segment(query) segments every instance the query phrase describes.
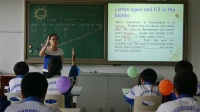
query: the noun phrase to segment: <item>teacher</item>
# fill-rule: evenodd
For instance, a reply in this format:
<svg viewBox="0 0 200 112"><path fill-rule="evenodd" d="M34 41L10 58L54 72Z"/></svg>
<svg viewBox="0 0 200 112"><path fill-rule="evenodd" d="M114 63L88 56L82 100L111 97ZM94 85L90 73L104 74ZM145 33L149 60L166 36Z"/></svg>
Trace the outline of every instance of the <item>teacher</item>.
<svg viewBox="0 0 200 112"><path fill-rule="evenodd" d="M44 46L41 50L39 54L41 57L44 57L44 64L43 71L43 75L47 76L48 72L48 63L51 57L55 56L59 58L63 59L63 55L64 53L62 49L60 48L58 48L58 42L59 38L57 34L52 34L48 36L46 43ZM50 46L47 45L50 43Z"/></svg>

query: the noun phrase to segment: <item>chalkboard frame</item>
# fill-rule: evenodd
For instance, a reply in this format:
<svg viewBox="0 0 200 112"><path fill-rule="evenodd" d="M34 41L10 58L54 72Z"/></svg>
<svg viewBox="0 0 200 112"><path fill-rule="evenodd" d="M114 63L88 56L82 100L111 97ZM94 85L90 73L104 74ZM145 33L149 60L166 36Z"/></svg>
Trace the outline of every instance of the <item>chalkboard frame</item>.
<svg viewBox="0 0 200 112"><path fill-rule="evenodd" d="M41 57L35 58L29 57L28 52L29 54L29 39L28 35L29 31L29 24L28 22L30 18L29 19L29 15L30 11L29 13L30 4L67 4L72 5L70 4L75 5L73 4L78 5L100 5L104 7L104 18L103 16L104 20L103 19L104 23L104 29L103 33L104 37L103 52L103 58L94 59L90 58L92 59L84 58L76 58L77 62L77 64L105 64L107 63L106 58L106 52L107 54L106 47L106 36L105 32L106 28L106 24L107 24L105 20L106 16L105 3L101 3L99 2L95 3L87 2L81 1L83 2L78 2L62 1L40 1L31 0L27 1L25 6L26 12L25 18L26 16L25 21L26 28L25 37L25 51L24 55L25 59L24 60L29 63L32 64L39 64L43 63L43 58ZM69 58L65 58L64 56L64 60L63 63L66 64L71 63L71 57Z"/></svg>

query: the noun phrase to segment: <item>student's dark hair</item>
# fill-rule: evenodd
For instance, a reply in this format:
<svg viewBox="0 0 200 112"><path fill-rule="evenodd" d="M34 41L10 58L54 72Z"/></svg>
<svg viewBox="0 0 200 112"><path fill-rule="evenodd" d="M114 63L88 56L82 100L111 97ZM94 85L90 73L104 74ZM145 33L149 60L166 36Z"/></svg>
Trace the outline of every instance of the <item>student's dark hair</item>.
<svg viewBox="0 0 200 112"><path fill-rule="evenodd" d="M21 91L25 98L32 96L39 98L44 98L46 94L48 86L48 84L47 80L45 76L38 72L29 72L31 73L26 74L22 80L21 83Z"/></svg>
<svg viewBox="0 0 200 112"><path fill-rule="evenodd" d="M15 64L13 69L15 74L18 75L24 75L29 72L29 67L27 63L23 61L21 61Z"/></svg>
<svg viewBox="0 0 200 112"><path fill-rule="evenodd" d="M62 63L61 57L59 56L54 56L49 60L48 67L48 73L47 78L50 78L56 75L61 75Z"/></svg>
<svg viewBox="0 0 200 112"><path fill-rule="evenodd" d="M52 36L57 36L57 39L59 39L59 36L56 34L50 34L49 36L50 40Z"/></svg>
<svg viewBox="0 0 200 112"><path fill-rule="evenodd" d="M141 78L146 82L148 81L154 83L157 79L157 74L153 69L149 68L148 68L144 70L140 73L140 80Z"/></svg>
<svg viewBox="0 0 200 112"><path fill-rule="evenodd" d="M174 87L176 91L179 95L182 94L187 94L192 95L192 96L196 94L197 86L197 82L198 82L196 74L193 71L189 70L184 70L182 71L181 71L177 73L176 74L174 77L173 84L174 82Z"/></svg>
<svg viewBox="0 0 200 112"><path fill-rule="evenodd" d="M189 70L193 71L193 66L190 62L185 60L180 60L182 61L177 62L174 69L175 69L175 73L179 72L183 70Z"/></svg>

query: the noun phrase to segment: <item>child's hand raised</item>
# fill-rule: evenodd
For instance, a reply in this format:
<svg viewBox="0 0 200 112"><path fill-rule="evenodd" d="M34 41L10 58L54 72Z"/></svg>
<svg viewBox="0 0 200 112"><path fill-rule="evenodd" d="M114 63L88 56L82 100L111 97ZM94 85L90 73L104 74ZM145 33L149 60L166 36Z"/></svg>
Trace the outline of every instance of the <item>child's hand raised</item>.
<svg viewBox="0 0 200 112"><path fill-rule="evenodd" d="M72 48L72 55L75 55L74 48Z"/></svg>
<svg viewBox="0 0 200 112"><path fill-rule="evenodd" d="M73 66L76 65L75 56L75 52L73 47L72 50L72 64Z"/></svg>

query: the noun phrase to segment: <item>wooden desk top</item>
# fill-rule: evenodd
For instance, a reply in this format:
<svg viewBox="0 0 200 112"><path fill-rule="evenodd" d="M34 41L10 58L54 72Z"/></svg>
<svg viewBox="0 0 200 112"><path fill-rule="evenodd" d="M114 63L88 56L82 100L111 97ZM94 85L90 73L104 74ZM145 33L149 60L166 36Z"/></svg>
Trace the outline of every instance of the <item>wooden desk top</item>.
<svg viewBox="0 0 200 112"><path fill-rule="evenodd" d="M80 112L80 108L58 108L63 112Z"/></svg>

